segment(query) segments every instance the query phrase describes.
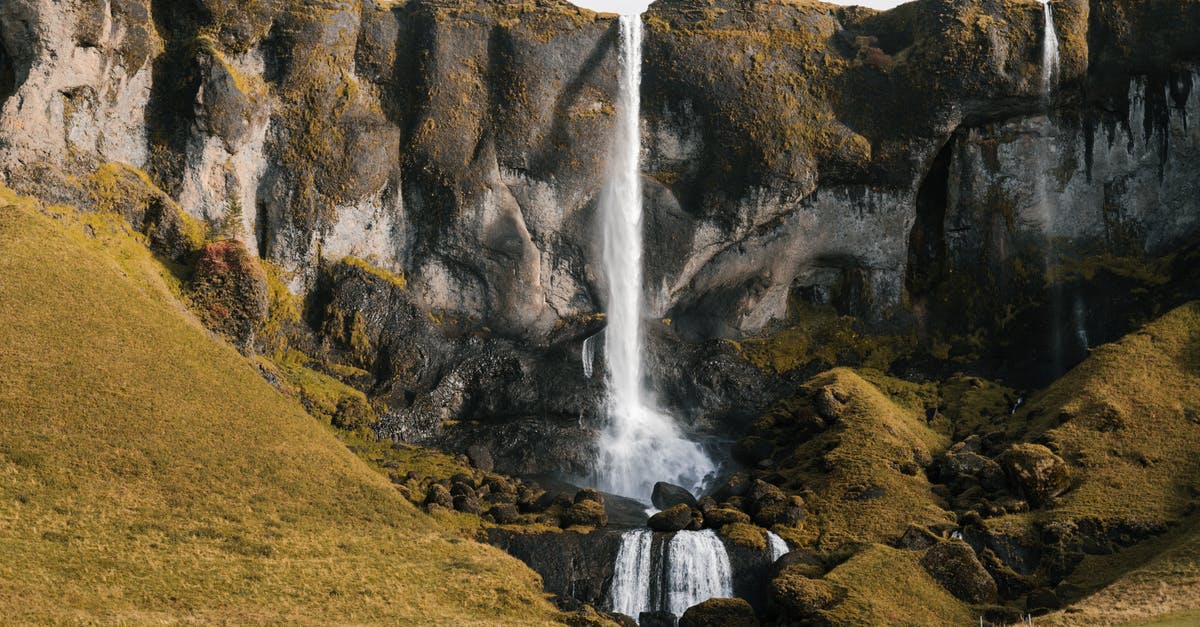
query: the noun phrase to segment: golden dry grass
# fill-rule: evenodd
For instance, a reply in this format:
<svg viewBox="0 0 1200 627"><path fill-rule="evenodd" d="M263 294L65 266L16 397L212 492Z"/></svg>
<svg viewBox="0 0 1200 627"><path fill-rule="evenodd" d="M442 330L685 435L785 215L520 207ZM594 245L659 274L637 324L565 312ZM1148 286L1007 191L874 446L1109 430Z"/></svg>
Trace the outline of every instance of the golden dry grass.
<svg viewBox="0 0 1200 627"><path fill-rule="evenodd" d="M1046 618L1047 625L1155 625L1160 626L1200 624L1200 522L1196 522L1161 538L1152 540L1112 556L1089 556L1071 579L1072 583L1086 587L1105 586L1098 591L1067 609Z"/></svg>
<svg viewBox="0 0 1200 627"><path fill-rule="evenodd" d="M551 622L558 616L545 598L536 575L498 550L447 535L402 499L393 486L349 452L325 427L267 384L245 358L198 326L173 296L179 281L150 255L119 221L61 210L57 221L42 215L34 204L0 187L0 612L6 623L161 622L462 624Z"/></svg>

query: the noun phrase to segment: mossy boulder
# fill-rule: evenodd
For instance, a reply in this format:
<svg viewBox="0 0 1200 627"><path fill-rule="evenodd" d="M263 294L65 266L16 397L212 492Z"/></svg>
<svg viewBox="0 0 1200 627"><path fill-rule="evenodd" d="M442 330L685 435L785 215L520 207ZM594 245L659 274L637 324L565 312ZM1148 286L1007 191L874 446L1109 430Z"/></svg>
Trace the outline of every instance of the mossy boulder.
<svg viewBox="0 0 1200 627"><path fill-rule="evenodd" d="M704 512L704 525L709 528L719 529L727 525L738 523L750 523L751 517L743 511L737 509L724 507L715 507Z"/></svg>
<svg viewBox="0 0 1200 627"><path fill-rule="evenodd" d="M680 504L656 513L649 518L647 524L651 529L661 532L675 532L691 528L697 522L697 529L702 521L702 514L685 504Z"/></svg>
<svg viewBox="0 0 1200 627"><path fill-rule="evenodd" d="M971 547L963 541L941 541L931 547L920 560L920 565L940 584L956 597L971 604L983 604L995 602L997 596L997 584L980 562Z"/></svg>
<svg viewBox="0 0 1200 627"><path fill-rule="evenodd" d="M719 527L719 534L734 545L762 551L767 548L767 542L765 531L760 527L743 522L730 522ZM706 519L706 525L710 522Z"/></svg>
<svg viewBox="0 0 1200 627"><path fill-rule="evenodd" d="M1013 444L996 459L1003 468L1013 489L1036 506L1044 506L1070 489L1072 479L1070 469L1064 460L1042 444Z"/></svg>
<svg viewBox="0 0 1200 627"><path fill-rule="evenodd" d="M760 624L752 607L746 600L738 598L713 598L705 601L686 610L679 620L678 627L710 627L714 626L729 627L756 627Z"/></svg>
<svg viewBox="0 0 1200 627"><path fill-rule="evenodd" d="M262 268L243 243L237 240L224 240L205 245L197 262L191 290L191 298L201 318L210 328L223 334L244 348L252 344L257 330L267 317L269 305L269 290L266 276Z"/></svg>
<svg viewBox="0 0 1200 627"><path fill-rule="evenodd" d="M769 584L769 597L771 605L784 622L814 625L828 625L829 621L820 613L838 604L845 597L845 590L827 581L808 577L800 573L797 569L789 568L774 577Z"/></svg>
<svg viewBox="0 0 1200 627"><path fill-rule="evenodd" d="M567 507L561 516L562 527L580 526L585 527L602 527L608 524L608 516L603 504L593 500L580 500Z"/></svg>

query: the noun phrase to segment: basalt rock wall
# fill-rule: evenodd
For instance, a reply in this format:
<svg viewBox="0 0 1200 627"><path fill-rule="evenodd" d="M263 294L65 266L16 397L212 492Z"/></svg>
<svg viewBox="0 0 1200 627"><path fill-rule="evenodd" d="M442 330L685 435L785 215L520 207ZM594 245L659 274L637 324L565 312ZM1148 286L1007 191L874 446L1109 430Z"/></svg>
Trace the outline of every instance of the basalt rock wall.
<svg viewBox="0 0 1200 627"><path fill-rule="evenodd" d="M11 0L0 6L0 182L51 201L95 206L85 182L106 162L136 167L191 215L215 225L240 215L234 229L251 251L285 269L291 288L316 304L309 322L319 336L347 330L357 312L367 343L356 358L390 408L382 431L402 439L460 446L480 436L495 444L524 432L500 465L525 471L531 441L590 441L600 385L580 375L579 342L601 330L605 288L594 217L614 115L618 42L614 19L558 1L392 0ZM1200 227L1197 200L1200 100L1195 89L1200 7L1184 0L1052 1L1062 59L1044 88L1042 5L1030 0L918 0L886 12L805 1L659 0L644 16L643 118L647 288L653 316L671 320L663 345L757 334L786 320L798 304L828 305L880 329L913 330L931 342L933 330L1005 329L1015 312L1061 321L1045 343L1066 363L1079 346L1124 330L1103 328L1085 299L1076 316L1076 292L1048 298L1044 284L1074 260L1105 256L1162 257L1190 244ZM685 416L708 429L758 410L771 396L721 348L666 349L656 359L681 379L664 397L694 399ZM348 255L402 278L402 287L337 269ZM582 448L545 464L581 468L590 454ZM1022 308L1033 292L1044 304Z"/></svg>

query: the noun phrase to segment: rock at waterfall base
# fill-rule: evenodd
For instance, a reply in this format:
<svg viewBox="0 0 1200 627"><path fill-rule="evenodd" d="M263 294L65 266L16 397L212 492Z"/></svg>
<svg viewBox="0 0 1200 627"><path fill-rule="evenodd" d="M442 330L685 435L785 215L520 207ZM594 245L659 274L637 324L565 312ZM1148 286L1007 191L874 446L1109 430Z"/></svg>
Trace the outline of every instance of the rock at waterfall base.
<svg viewBox="0 0 1200 627"><path fill-rule="evenodd" d="M753 609L746 600L738 598L713 598L705 601L686 610L678 623L678 627L710 627L714 626L729 627L758 627L759 623Z"/></svg>
<svg viewBox="0 0 1200 627"><path fill-rule="evenodd" d="M684 488L676 485L665 482L658 482L654 485L651 498L652 504L657 508L664 510L683 504L692 507L698 507L698 502L691 492Z"/></svg>
<svg viewBox="0 0 1200 627"><path fill-rule="evenodd" d="M688 529L699 516L702 522L702 516L699 512L684 504L680 504L652 515L646 524L652 529L659 532L675 532Z"/></svg>

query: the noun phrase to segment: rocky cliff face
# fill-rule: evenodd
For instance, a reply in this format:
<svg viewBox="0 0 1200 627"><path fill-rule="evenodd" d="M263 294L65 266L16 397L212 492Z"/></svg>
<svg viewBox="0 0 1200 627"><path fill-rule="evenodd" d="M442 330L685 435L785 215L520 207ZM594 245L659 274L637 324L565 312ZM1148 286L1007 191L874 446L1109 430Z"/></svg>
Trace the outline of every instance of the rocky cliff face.
<svg viewBox="0 0 1200 627"><path fill-rule="evenodd" d="M0 7L0 182L51 200L98 205L88 179L109 161L137 167L191 216L219 225L233 215L250 250L289 271L291 289L310 297L317 337L371 374L368 385L391 407L384 432L418 441L514 440L502 464L525 471L527 442L548 437L573 451L542 463L560 469L586 467L588 454L569 442L590 441L598 384L578 374L578 342L600 329L603 287L593 215L612 123L616 70L615 21L560 1L410 0L188 0L11 0ZM1052 2L1063 57L1052 94L1042 90L1042 5L1024 0L918 0L885 13L804 1L660 0L647 12L644 78L648 281L654 315L672 319L668 343L757 334L787 319L798 304L829 305L876 328L931 336L931 329L988 329L1012 336L1010 318L1057 321L1045 344L1069 362L1076 330L1121 332L1089 328L1086 288L1047 296L1045 284L1073 262L1103 256L1146 258L1168 254L1193 240L1200 222L1196 201L1200 96L1193 92L1200 11L1192 2ZM658 358L684 378L667 397L693 400L688 415L699 421L753 411L770 399L730 362L731 348L677 348ZM400 285L337 264L349 255L403 278ZM486 423L460 431L440 426L476 418Z"/></svg>

